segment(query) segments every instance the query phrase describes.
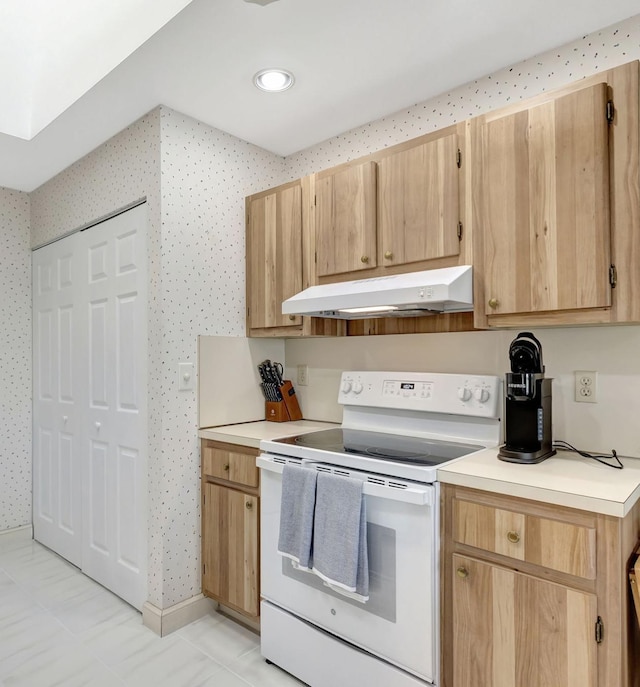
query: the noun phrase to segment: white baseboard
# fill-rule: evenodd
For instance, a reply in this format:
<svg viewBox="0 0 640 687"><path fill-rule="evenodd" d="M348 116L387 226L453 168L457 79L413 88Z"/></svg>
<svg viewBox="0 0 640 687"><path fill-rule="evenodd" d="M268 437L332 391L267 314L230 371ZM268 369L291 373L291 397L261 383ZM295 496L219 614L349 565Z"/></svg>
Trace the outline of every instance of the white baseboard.
<svg viewBox="0 0 640 687"><path fill-rule="evenodd" d="M200 594L165 609L161 609L149 602L145 602L142 611L143 624L157 634L161 636L165 636L187 625L205 615L216 610L217 606L216 602Z"/></svg>
<svg viewBox="0 0 640 687"><path fill-rule="evenodd" d="M31 538L33 538L33 528L32 524L29 524L5 530L0 530L0 536L6 534L12 534L20 532L25 532Z"/></svg>

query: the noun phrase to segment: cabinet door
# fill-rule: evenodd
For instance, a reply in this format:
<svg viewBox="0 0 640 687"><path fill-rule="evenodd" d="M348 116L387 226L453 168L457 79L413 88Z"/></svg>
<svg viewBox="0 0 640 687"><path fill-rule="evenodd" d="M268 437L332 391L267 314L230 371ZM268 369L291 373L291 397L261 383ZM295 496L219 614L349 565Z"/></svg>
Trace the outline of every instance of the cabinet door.
<svg viewBox="0 0 640 687"><path fill-rule="evenodd" d="M218 601L248 615L257 617L259 612L259 565L258 561L259 501L258 497L214 484L204 484L202 531L203 540L203 591Z"/></svg>
<svg viewBox="0 0 640 687"><path fill-rule="evenodd" d="M597 616L596 596L462 556L453 555L453 684L457 687L590 687L596 687L596 648L594 629Z"/></svg>
<svg viewBox="0 0 640 687"><path fill-rule="evenodd" d="M608 124L606 114L607 84L601 83L571 93L535 107L513 114L486 119L479 127L479 166L474 167L473 204L476 212L474 230L481 235L486 314L524 313L606 307L612 303L608 274L610 259Z"/></svg>
<svg viewBox="0 0 640 687"><path fill-rule="evenodd" d="M282 302L302 290L302 205L300 184L296 183L250 200L247 239L247 272L248 330L297 325L301 324L301 317L281 314Z"/></svg>
<svg viewBox="0 0 640 687"><path fill-rule="evenodd" d="M318 175L316 179L316 245L317 259L316 270L319 277L358 271L376 266L376 167L374 162L367 162L356 166L348 167L336 172Z"/></svg>
<svg viewBox="0 0 640 687"><path fill-rule="evenodd" d="M381 160L379 164L379 216L381 237L382 261L385 266L397 265L458 255L460 251L460 241L458 235L459 214L458 159L458 135L454 133L397 153Z"/></svg>

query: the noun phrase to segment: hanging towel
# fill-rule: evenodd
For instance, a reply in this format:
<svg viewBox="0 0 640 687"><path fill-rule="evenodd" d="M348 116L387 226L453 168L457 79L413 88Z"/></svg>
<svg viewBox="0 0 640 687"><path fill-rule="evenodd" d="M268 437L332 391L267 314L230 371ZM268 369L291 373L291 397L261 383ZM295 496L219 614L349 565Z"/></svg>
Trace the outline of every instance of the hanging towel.
<svg viewBox="0 0 640 687"><path fill-rule="evenodd" d="M345 591L347 596L366 602L369 597L369 578L365 502L362 492L362 480L322 473L317 475L316 500L313 541L313 571L333 589L338 592Z"/></svg>
<svg viewBox="0 0 640 687"><path fill-rule="evenodd" d="M292 559L298 568L309 571L311 563L314 512L316 497L316 480L317 472L312 469L307 469L292 465L285 465L282 474L282 491L278 548L278 554Z"/></svg>

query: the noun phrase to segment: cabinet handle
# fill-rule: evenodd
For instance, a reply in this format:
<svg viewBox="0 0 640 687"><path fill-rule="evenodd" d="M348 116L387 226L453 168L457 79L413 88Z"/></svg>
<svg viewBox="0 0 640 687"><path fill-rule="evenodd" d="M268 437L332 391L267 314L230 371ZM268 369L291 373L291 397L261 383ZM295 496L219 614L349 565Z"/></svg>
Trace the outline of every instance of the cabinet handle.
<svg viewBox="0 0 640 687"><path fill-rule="evenodd" d="M251 501L247 501L246 503L245 501L245 508L248 510L252 510L253 508L253 504Z"/></svg>
<svg viewBox="0 0 640 687"><path fill-rule="evenodd" d="M364 254L361 258L361 262L364 263L368 263L369 261L369 257L365 255Z"/></svg>
<svg viewBox="0 0 640 687"><path fill-rule="evenodd" d="M497 308L498 307L500 303L498 299L494 298L491 298L488 302L489 306L493 309Z"/></svg>
<svg viewBox="0 0 640 687"><path fill-rule="evenodd" d="M459 577L463 579L468 577L469 573L467 569L466 568L461 566L457 568L456 572L458 576Z"/></svg>
<svg viewBox="0 0 640 687"><path fill-rule="evenodd" d="M229 471L229 466L230 468L229 464L225 464L223 468L225 472L226 471Z"/></svg>
<svg viewBox="0 0 640 687"><path fill-rule="evenodd" d="M290 314L289 316L289 320L292 321L296 319L296 315Z"/></svg>
<svg viewBox="0 0 640 687"><path fill-rule="evenodd" d="M392 251L386 251L384 254L385 259L391 260L393 259L393 255Z"/></svg>
<svg viewBox="0 0 640 687"><path fill-rule="evenodd" d="M510 543L514 543L515 544L519 542L520 540L520 536L518 532L513 531L509 531L507 534L507 538Z"/></svg>

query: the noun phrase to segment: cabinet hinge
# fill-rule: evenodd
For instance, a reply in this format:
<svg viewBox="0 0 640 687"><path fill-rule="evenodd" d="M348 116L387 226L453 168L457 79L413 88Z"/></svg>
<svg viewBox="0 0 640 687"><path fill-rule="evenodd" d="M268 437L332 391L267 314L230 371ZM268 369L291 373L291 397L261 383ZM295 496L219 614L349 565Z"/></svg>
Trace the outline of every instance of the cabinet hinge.
<svg viewBox="0 0 640 687"><path fill-rule="evenodd" d="M617 271L616 266L612 264L609 268L609 281L612 288L616 288L615 287L617 283Z"/></svg>
<svg viewBox="0 0 640 687"><path fill-rule="evenodd" d="M612 100L608 100L606 106L606 116L607 122L612 123L614 119L615 109L614 110L614 105Z"/></svg>
<svg viewBox="0 0 640 687"><path fill-rule="evenodd" d="M596 643L601 643L603 640L604 629L604 625L602 620L600 616L598 616L595 625L595 639Z"/></svg>
<svg viewBox="0 0 640 687"><path fill-rule="evenodd" d="M458 168L461 168L462 162L462 154L460 149L457 149L456 159L456 163Z"/></svg>
<svg viewBox="0 0 640 687"><path fill-rule="evenodd" d="M463 225L461 221L458 222L457 230L457 234L458 240L462 241L463 229Z"/></svg>

